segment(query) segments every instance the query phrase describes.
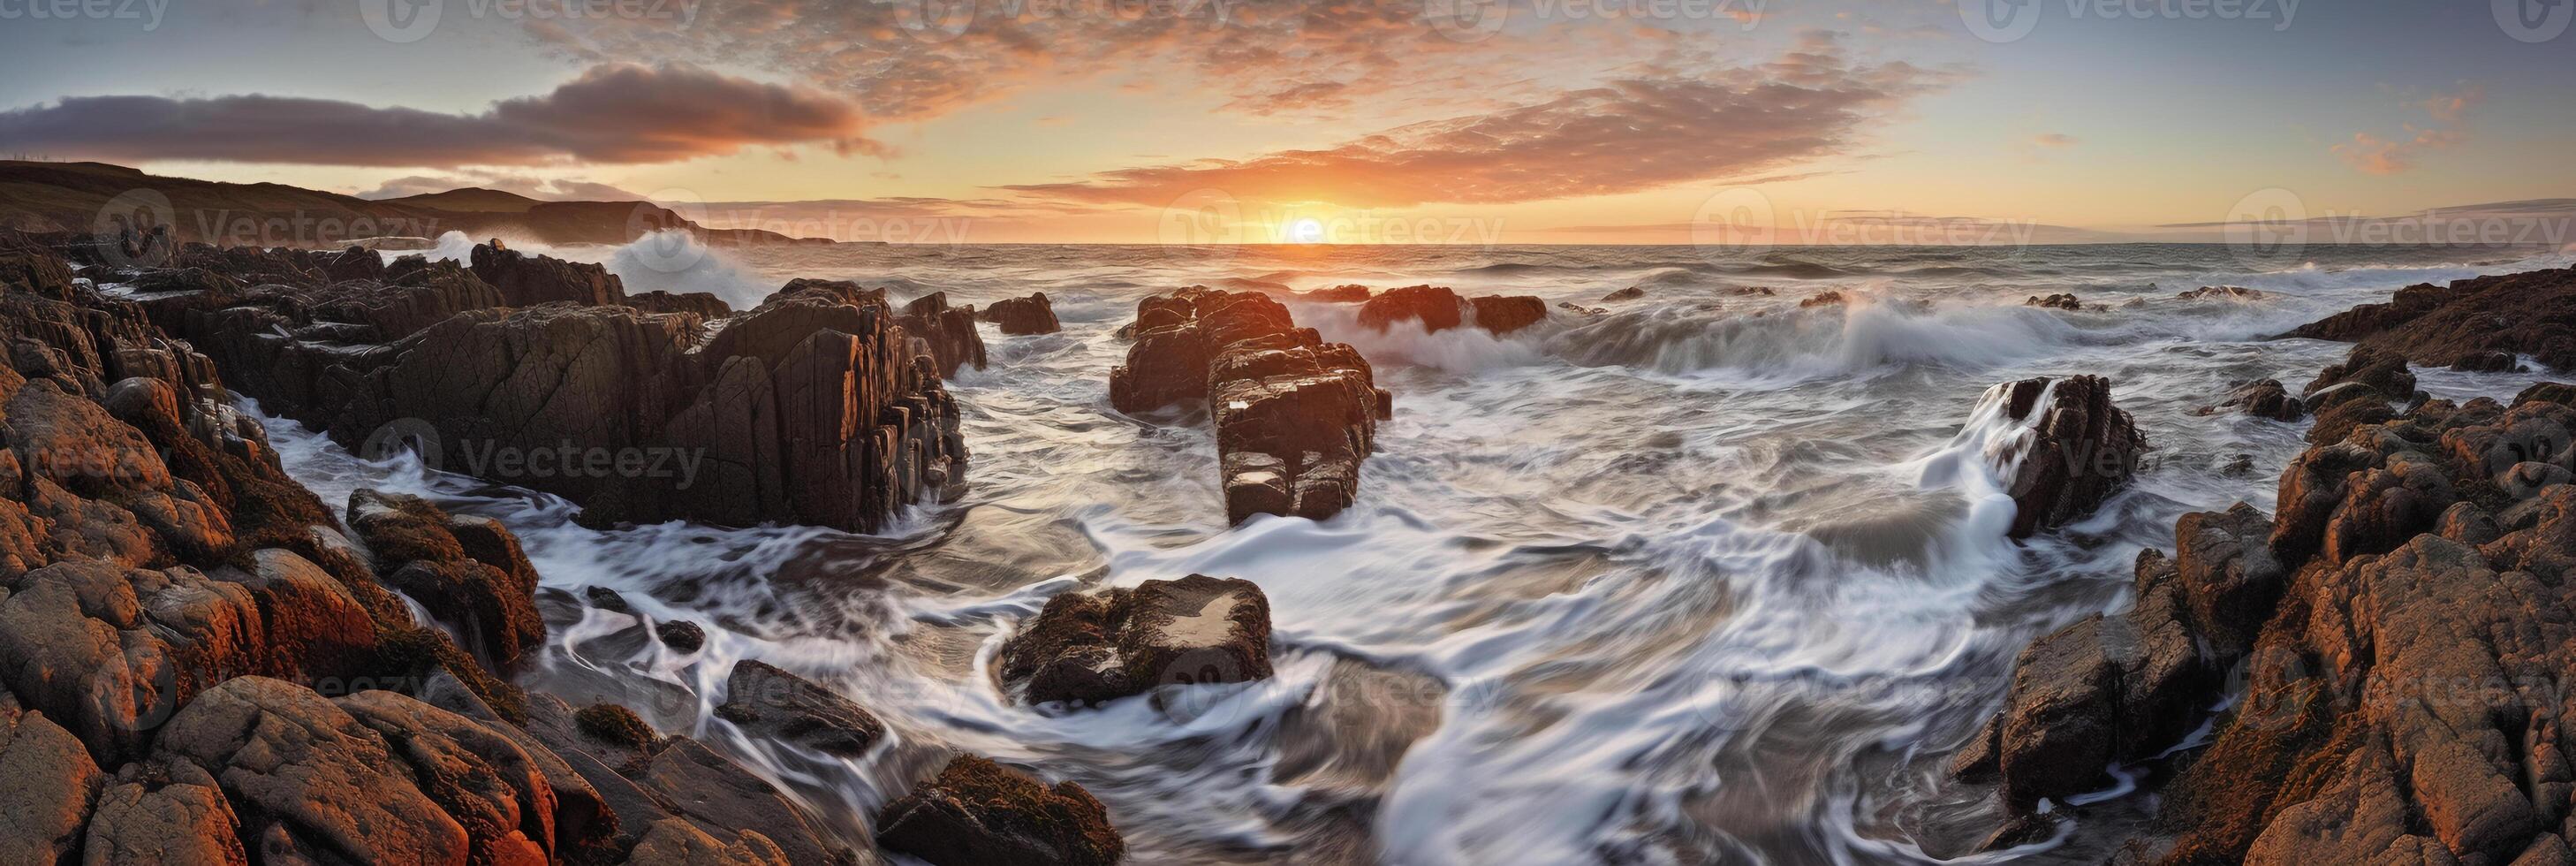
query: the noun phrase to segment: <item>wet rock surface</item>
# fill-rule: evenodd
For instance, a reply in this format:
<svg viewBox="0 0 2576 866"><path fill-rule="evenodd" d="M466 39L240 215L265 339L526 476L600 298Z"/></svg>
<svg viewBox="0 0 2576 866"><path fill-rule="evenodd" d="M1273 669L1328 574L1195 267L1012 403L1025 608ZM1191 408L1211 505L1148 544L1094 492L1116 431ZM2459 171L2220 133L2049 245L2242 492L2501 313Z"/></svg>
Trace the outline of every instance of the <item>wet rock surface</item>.
<svg viewBox="0 0 2576 866"><path fill-rule="evenodd" d="M1376 422L1392 416L1392 396L1375 386L1372 368L1349 344L1325 343L1313 329L1297 327L1285 306L1265 295L1251 292L1225 293L1195 287L1142 300L1131 330L1134 340L1126 363L1111 371L1110 400L1119 411L1137 414L1181 402L1206 401L1214 415L1229 523L1240 523L1258 514L1293 515L1322 521L1356 501L1362 460L1373 450Z"/></svg>
<svg viewBox="0 0 2576 866"><path fill-rule="evenodd" d="M1103 866L1120 861L1125 848L1100 804L1078 786L1063 782L1051 787L982 757L962 756L951 761L934 777L888 805L878 819L878 841L889 850L902 852L940 866L992 863L1046 863L1073 866Z"/></svg>
<svg viewBox="0 0 2576 866"><path fill-rule="evenodd" d="M2166 758L2152 776L2161 793L2161 813L2121 853L2122 862L2560 862L2576 784L2562 736L2570 709L2557 687L2576 658L2576 594L2568 570L2576 561L2575 388L2545 383L2508 403L2432 400L2357 425L2307 451L2282 472L2275 516L2247 507L2186 515L2176 524L2177 553L2141 555L2133 605L2119 614L2091 617L2036 641L2022 656L2002 712L1952 763L1962 780L1997 783L2009 811L2029 815L2040 800L2109 787L2101 766L2151 765L2235 690L2235 704L2216 713L2208 744ZM2375 389L2406 387L2402 366L2373 363L2361 352L2323 378Z"/></svg>
<svg viewBox="0 0 2576 866"><path fill-rule="evenodd" d="M115 274L163 292L114 299L74 281L56 248L0 230L0 430L0 672L1 861L35 863L851 863L862 857L771 783L703 743L660 735L624 708L600 704L577 714L552 696L526 694L503 677L544 643L533 567L507 528L406 495L362 490L339 512L286 476L258 423L234 410L218 358L281 363L232 380L268 387L343 385L384 374L385 348L430 332L511 319L495 288L464 268L406 260L387 267L375 253L154 248L190 268ZM831 753L883 737L882 725L851 701L750 661L736 675L738 694L778 696L735 724L769 741ZM910 343L879 298L822 290L796 321L765 317L722 340L736 368L748 357L790 364L832 324L883 324L884 346ZM1118 841L1096 804L1068 782L1026 802L1089 822L1075 850L1118 852ZM936 384L925 352L863 357L853 347L839 374L867 389L866 362ZM517 286L529 292L590 291L586 272L520 258ZM650 315L623 308L532 317L532 332L598 334L583 318L644 324ZM509 346L541 354L562 348L530 334ZM168 329L196 328L209 354ZM530 311L587 311L560 301ZM414 622L411 603L442 622Z"/></svg>
<svg viewBox="0 0 2576 866"><path fill-rule="evenodd" d="M179 292L141 302L151 321L207 347L230 386L366 455L420 449L435 466L565 496L590 507L584 519L598 524L694 519L726 526L791 521L869 531L902 507L961 477L965 452L955 404L939 380L943 373L984 362L971 308L951 308L936 294L895 311L881 292L829 281L795 280L756 308L717 320L713 338L705 314L724 310L714 298L625 296L612 277L585 265L479 246L473 270L408 256L384 267L382 281L329 282L308 274L300 284Z"/></svg>
<svg viewBox="0 0 2576 866"><path fill-rule="evenodd" d="M1047 296L1041 292L1022 298L1008 298L988 304L978 315L984 320L995 323L1005 335L1030 335L1054 333L1062 329Z"/></svg>
<svg viewBox="0 0 2576 866"><path fill-rule="evenodd" d="M1358 324L1383 332L1400 323L1415 322L1426 332L1433 333L1469 325L1500 335L1510 334L1546 320L1547 306L1542 299L1531 296L1502 296L1462 297L1449 288L1423 285L1387 289L1368 298L1359 311Z"/></svg>
<svg viewBox="0 0 2576 866"><path fill-rule="evenodd" d="M1177 580L1148 580L1136 587L1057 595L1001 648L998 673L1006 684L1023 688L1026 701L1089 704L1142 693L1162 685L1242 682L1270 677L1268 601L1258 587L1247 581L1193 575Z"/></svg>
<svg viewBox="0 0 2576 866"><path fill-rule="evenodd" d="M2094 376L2075 376L2062 379L2035 378L1999 385L1986 396L1987 401L2000 401L2002 418L2029 428L2029 435L2013 441L2010 453L1994 456L2011 467L2007 488L2018 509L2009 534L2020 539L2086 515L2129 480L2148 445L2129 414L2112 403L2110 380Z"/></svg>
<svg viewBox="0 0 2576 866"><path fill-rule="evenodd" d="M2576 313L2567 313L2576 297L2576 269L2561 269L2458 280L2442 286L2424 284L2398 290L2388 302L2363 305L2296 328L2282 336L2360 343L2419 366L2496 365L2500 356L2530 356L2550 369L2564 370L2576 365Z"/></svg>

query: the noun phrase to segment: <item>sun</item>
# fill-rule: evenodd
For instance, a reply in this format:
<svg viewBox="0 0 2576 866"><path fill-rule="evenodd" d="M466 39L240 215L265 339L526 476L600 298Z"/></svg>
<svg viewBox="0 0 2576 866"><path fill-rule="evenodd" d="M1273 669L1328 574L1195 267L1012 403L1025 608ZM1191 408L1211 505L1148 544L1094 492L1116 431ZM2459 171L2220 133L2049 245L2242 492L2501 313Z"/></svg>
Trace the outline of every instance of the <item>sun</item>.
<svg viewBox="0 0 2576 866"><path fill-rule="evenodd" d="M1325 229L1320 220L1313 218L1301 218L1290 223L1285 234L1287 242L1297 244L1320 244L1325 238Z"/></svg>

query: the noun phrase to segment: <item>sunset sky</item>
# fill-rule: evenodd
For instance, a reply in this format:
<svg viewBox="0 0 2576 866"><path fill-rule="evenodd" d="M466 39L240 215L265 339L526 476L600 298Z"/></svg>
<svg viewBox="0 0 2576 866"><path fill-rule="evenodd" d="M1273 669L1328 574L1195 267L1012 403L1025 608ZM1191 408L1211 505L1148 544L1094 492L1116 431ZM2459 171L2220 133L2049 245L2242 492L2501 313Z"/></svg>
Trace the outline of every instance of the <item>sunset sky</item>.
<svg viewBox="0 0 2576 866"><path fill-rule="evenodd" d="M1905 240L1903 232L2001 232L2007 242L2158 237L2226 219L2249 198L2313 215L2402 215L2426 209L2576 195L2576 33L2563 32L2576 3L2238 0L1968 0L1971 10L1929 0L1539 0L1414 2L985 0L977 8L926 0L748 3L737 0L325 0L213 3L105 0L97 17L61 18L50 0L19 0L0 10L0 153L132 164L158 174L290 184L381 197L473 185L559 198L650 198L701 207L712 223L801 219L805 234L962 233L967 241L1690 242L1713 226L1769 225L1858 241Z"/></svg>

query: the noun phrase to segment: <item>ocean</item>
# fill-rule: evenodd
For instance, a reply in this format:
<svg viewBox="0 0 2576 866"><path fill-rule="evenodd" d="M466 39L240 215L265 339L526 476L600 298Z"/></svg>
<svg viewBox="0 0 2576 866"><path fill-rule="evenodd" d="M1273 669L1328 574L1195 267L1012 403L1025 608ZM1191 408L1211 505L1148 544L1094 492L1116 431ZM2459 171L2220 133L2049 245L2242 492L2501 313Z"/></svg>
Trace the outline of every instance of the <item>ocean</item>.
<svg viewBox="0 0 2576 866"><path fill-rule="evenodd" d="M906 299L937 290L969 305L1045 291L1065 329L1016 338L985 327L991 363L950 383L965 411L969 483L875 536L804 527L583 529L563 501L394 461L364 462L284 419L269 423L289 470L331 502L364 485L417 492L516 528L546 584L552 644L525 683L581 704L606 698L731 750L856 835L901 780L962 749L1078 781L1106 804L1136 862L1633 863L1837 863L2089 859L2151 804L2119 783L2081 800L2093 808L2047 843L1990 855L1966 855L2002 818L1985 791L1948 780L1947 758L2002 701L2014 656L2036 636L2092 613L2123 609L2137 553L2171 546L2174 518L2243 501L2271 511L2279 470L2304 447L2305 426L2201 410L2247 379L2278 378L2295 392L2347 346L2268 337L2410 284L2569 265L2576 255L2558 248L2341 247L2251 251L2216 245L1887 248L1489 247L815 246L713 251L667 237L549 253L610 264L630 290L714 291L743 309L792 276L856 280ZM1529 294L1585 307L1514 335L1358 328L1354 306L1290 301L1298 322L1358 348L1396 399L1353 508L1325 523L1267 517L1228 529L1205 410L1127 416L1110 408L1105 387L1139 298L1185 285L1307 288L1446 284L1465 294ZM1251 684L1185 686L1088 710L1045 713L1007 700L985 670L1011 626L1060 591L1192 574L1252 579L1273 606L1275 678ZM2011 505L1978 455L1972 411L1987 387L2021 377L2102 374L2153 446L2133 483L2089 518L2018 544L2003 536ZM734 659L761 658L834 686L893 727L892 745L850 760L749 740L708 715ZM620 591L642 618L704 624L706 650L682 657L645 637L637 618L584 605L588 586ZM2420 387L2440 398L2508 397L2544 375L2419 369ZM2080 296L2080 312L2023 305L2055 292ZM2183 298L2181 291L2223 284L2261 293ZM1801 307L1826 290L1847 303Z"/></svg>

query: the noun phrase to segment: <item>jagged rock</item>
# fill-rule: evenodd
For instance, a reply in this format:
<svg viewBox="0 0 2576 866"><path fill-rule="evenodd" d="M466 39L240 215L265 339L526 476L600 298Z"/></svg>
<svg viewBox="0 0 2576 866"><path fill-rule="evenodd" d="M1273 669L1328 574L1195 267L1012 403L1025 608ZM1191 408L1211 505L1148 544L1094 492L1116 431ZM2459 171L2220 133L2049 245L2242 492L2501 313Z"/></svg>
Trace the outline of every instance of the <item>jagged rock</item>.
<svg viewBox="0 0 2576 866"><path fill-rule="evenodd" d="M2553 370L2576 366L2576 331L2560 313L2576 295L2576 269L2560 269L2459 280L2445 286L2419 285L2398 290L2388 303L2362 305L2300 327L2282 336L2357 342L2417 365L2447 366L2500 353L2531 356Z"/></svg>
<svg viewBox="0 0 2576 866"><path fill-rule="evenodd" d="M755 659L737 662L727 680L726 702L716 708L716 715L753 734L834 755L852 758L863 754L885 734L883 724L865 710L835 692Z"/></svg>
<svg viewBox="0 0 2576 866"><path fill-rule="evenodd" d="M1985 397L1986 404L2000 402L2001 417L2030 430L2029 436L2011 440L2012 453L1989 455L2000 465L2010 467L2008 489L2017 509L2010 537L2023 538L2087 514L2127 482L2148 445L2127 412L2112 404L2109 380L2094 376L2075 376L2062 379L2035 378L1995 386Z"/></svg>
<svg viewBox="0 0 2576 866"><path fill-rule="evenodd" d="M1097 593L1068 593L1056 596L1001 649L1000 673L1006 683L1025 684L1026 698L1033 703L1060 701L1091 703L1137 694L1165 684L1245 682L1270 677L1268 603L1258 587L1245 580L1192 575L1179 580L1148 580L1132 589L1113 588Z"/></svg>
<svg viewBox="0 0 2576 866"><path fill-rule="evenodd" d="M626 296L623 302L626 306L653 313L685 313L697 315L703 320L712 321L730 316L734 311L723 299L711 293L703 292L678 293L656 290Z"/></svg>
<svg viewBox="0 0 2576 866"><path fill-rule="evenodd" d="M1262 294L1189 289L1141 301L1127 363L1112 370L1109 396L1121 412L1143 412L1181 401L1205 400L1213 407L1230 523L1239 523L1256 514L1294 515L1319 520L1331 517L1356 499L1360 463L1374 448L1375 422L1391 416L1391 396L1374 386L1371 367L1348 344L1324 343L1314 330L1297 327L1284 305Z"/></svg>
<svg viewBox="0 0 2576 866"><path fill-rule="evenodd" d="M1104 808L1076 783L1064 782L1048 787L981 757L961 756L948 763L938 775L887 806L877 821L879 844L939 866L991 863L1045 863L1072 866L1108 866L1121 860L1125 843L1108 821Z"/></svg>
<svg viewBox="0 0 2576 866"><path fill-rule="evenodd" d="M1599 301L1606 303L1641 299L1648 294L1646 289L1642 286L1631 286L1623 289L1616 290L1604 295Z"/></svg>
<svg viewBox="0 0 2576 866"><path fill-rule="evenodd" d="M1798 303L1800 308L1811 308L1827 306L1843 305L1848 302L1845 294L1837 290L1827 290L1803 299Z"/></svg>
<svg viewBox="0 0 2576 866"><path fill-rule="evenodd" d="M485 517L452 517L420 497L361 489L351 494L346 521L374 553L374 568L384 581L419 602L432 615L458 629L463 644L495 671L512 671L525 654L543 644L547 628L535 605L536 575L511 532Z"/></svg>
<svg viewBox="0 0 2576 866"><path fill-rule="evenodd" d="M2287 584L2287 573L2269 545L2270 518L2241 501L2226 512L2193 512L2178 519L2175 529L2177 549L2174 561L2180 593L2187 607L2193 632L2209 643L2219 660L2233 660L2250 650L2258 629Z"/></svg>
<svg viewBox="0 0 2576 866"><path fill-rule="evenodd" d="M2059 293L2046 296L2031 296L2024 301L2024 306L2075 311L2082 311L2085 307L2075 294Z"/></svg>
<svg viewBox="0 0 2576 866"><path fill-rule="evenodd" d="M1005 335L1029 335L1054 333L1062 329L1046 294L1039 292L1024 298L1012 298L996 301L984 308L979 315L986 321L994 322Z"/></svg>
<svg viewBox="0 0 2576 866"><path fill-rule="evenodd" d="M2179 292L2175 297L2182 300L2198 300L2202 299L2221 300L2252 300L2264 297L2265 293L2255 289L2233 286L2207 286Z"/></svg>
<svg viewBox="0 0 2576 866"><path fill-rule="evenodd" d="M944 292L935 292L911 302L904 307L900 325L913 336L928 342L940 376L953 378L959 368L970 365L979 371L987 365L986 348L974 324L976 311L972 306L950 307Z"/></svg>
<svg viewBox="0 0 2576 866"><path fill-rule="evenodd" d="M480 243L470 252L471 269L477 277L498 289L507 306L521 307L559 301L566 301L585 306L602 306L622 303L625 299L622 282L601 265L571 262L540 255L536 256Z"/></svg>

